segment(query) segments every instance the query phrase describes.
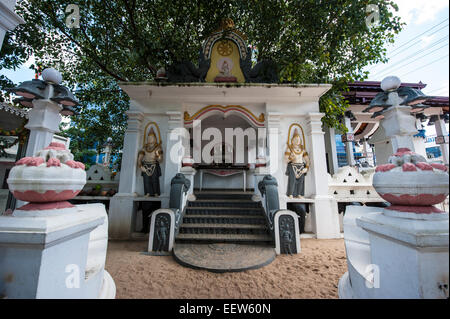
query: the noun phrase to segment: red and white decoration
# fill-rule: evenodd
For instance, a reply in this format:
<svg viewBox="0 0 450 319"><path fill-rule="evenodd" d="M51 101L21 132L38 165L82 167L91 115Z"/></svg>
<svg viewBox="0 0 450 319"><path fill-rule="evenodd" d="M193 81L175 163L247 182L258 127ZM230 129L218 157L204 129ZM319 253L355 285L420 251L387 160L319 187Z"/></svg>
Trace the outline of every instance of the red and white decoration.
<svg viewBox="0 0 450 319"><path fill-rule="evenodd" d="M66 149L64 144L53 142L43 150L37 152L35 157L25 157L16 162L9 175L8 182L9 188L15 198L30 203L19 208L19 210L43 210L75 207L67 201L77 195L82 189L86 182L86 174L84 164L73 160L73 155Z"/></svg>
<svg viewBox="0 0 450 319"><path fill-rule="evenodd" d="M424 157L406 148L399 148L395 154L389 158L389 163L377 167L376 172L373 178L373 185L375 189L381 197L392 204L391 206L386 208L387 211L421 214L442 213L444 212L433 206L444 201L449 194L448 181L449 180L448 169L445 165L432 163L428 163Z"/></svg>

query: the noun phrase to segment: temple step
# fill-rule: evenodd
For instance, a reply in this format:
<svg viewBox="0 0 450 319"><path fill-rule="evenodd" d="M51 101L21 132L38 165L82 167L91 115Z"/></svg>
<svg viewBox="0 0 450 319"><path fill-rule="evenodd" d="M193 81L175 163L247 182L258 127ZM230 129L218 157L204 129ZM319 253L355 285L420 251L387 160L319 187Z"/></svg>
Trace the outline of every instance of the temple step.
<svg viewBox="0 0 450 319"><path fill-rule="evenodd" d="M262 208L250 207L217 207L211 206L213 207L187 207L186 210L185 215L189 216L190 215L220 215L224 216L233 215L238 215L257 216L263 214Z"/></svg>
<svg viewBox="0 0 450 319"><path fill-rule="evenodd" d="M226 242L239 243L268 244L272 244L272 238L267 234L259 235L251 234L186 234L180 233L177 237L177 243L211 243Z"/></svg>
<svg viewBox="0 0 450 319"><path fill-rule="evenodd" d="M256 202L251 200L253 192L208 190L195 192L196 200L188 202L182 222L176 240L177 243L237 243L241 244L246 243L251 243L268 244L273 246L273 242L267 225L263 207L260 202Z"/></svg>
<svg viewBox="0 0 450 319"><path fill-rule="evenodd" d="M243 200L251 200L252 196L253 196L253 192L248 192L224 191L200 191L195 193L196 198L199 200L206 200L211 199L218 200L222 199Z"/></svg>
<svg viewBox="0 0 450 319"><path fill-rule="evenodd" d="M184 215L183 222L187 224L200 223L225 224L254 224L252 225L261 224L265 224L265 218L260 215L238 215L226 216L218 214L211 214L207 215L197 214Z"/></svg>
<svg viewBox="0 0 450 319"><path fill-rule="evenodd" d="M194 229L192 228L201 229L210 228L215 230L220 229L252 229L266 230L266 225L262 224L228 224L222 223L224 224L202 223L186 223L181 226L181 229Z"/></svg>
<svg viewBox="0 0 450 319"><path fill-rule="evenodd" d="M188 203L188 207L228 207L251 208L260 208L261 206L260 202L255 202L250 200L228 199L229 200L218 199L220 200L211 199L205 200L207 199L204 199L200 200L191 201Z"/></svg>

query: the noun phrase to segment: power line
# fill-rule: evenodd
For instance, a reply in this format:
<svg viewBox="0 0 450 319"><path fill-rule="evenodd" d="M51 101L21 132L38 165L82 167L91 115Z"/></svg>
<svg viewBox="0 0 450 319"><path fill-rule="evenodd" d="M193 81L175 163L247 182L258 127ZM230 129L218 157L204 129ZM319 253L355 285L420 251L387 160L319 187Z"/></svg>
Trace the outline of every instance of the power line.
<svg viewBox="0 0 450 319"><path fill-rule="evenodd" d="M396 56L397 56L401 53L410 48L423 41L420 38L419 41L418 41L414 43L410 46L409 46L403 50L399 52L392 56L390 56L390 60L391 59ZM448 24L442 28L438 30L437 30L429 35L430 36L436 33L444 28L449 26L449 24ZM448 36L447 34L444 38L448 37Z"/></svg>
<svg viewBox="0 0 450 319"><path fill-rule="evenodd" d="M443 87L433 90L427 93L428 94L430 94L434 92L439 92L445 89L449 90L448 89L448 86L443 86Z"/></svg>
<svg viewBox="0 0 450 319"><path fill-rule="evenodd" d="M403 44L398 47L391 52L392 53L396 51L405 45L409 43L415 39L421 36L430 31L436 27L440 25L450 19L448 18L445 19L436 25L431 28L420 34Z"/></svg>
<svg viewBox="0 0 450 319"><path fill-rule="evenodd" d="M399 77L402 77L419 70L424 68L441 60L449 56L449 54L447 54L447 55L433 61L421 67L415 69Z"/></svg>
<svg viewBox="0 0 450 319"><path fill-rule="evenodd" d="M416 55L429 49L442 42L448 38L448 33L447 35L426 46L425 48L422 48L412 54L403 60L404 61L405 61ZM389 66L386 66L388 67L383 69L383 70L377 72L372 76L376 76L383 73L387 71L387 68L389 68ZM390 68L395 67L396 64L400 62L396 62Z"/></svg>
<svg viewBox="0 0 450 319"><path fill-rule="evenodd" d="M389 69L385 69L385 70L375 74L374 76L379 76L383 74L388 72L392 72L393 70L397 70L402 68L405 66L406 66L431 54L449 45L448 43L436 49L413 60L405 64ZM407 57L404 61L408 60L411 57L416 55L413 55L408 58Z"/></svg>
<svg viewBox="0 0 450 319"><path fill-rule="evenodd" d="M391 54L409 43L414 40L430 31L436 27L449 20L449 18L447 18L445 19L424 32L414 37L410 40L401 45L393 50L391 53ZM377 67L377 64L370 69L368 70L370 71ZM441 30L442 28L438 30L435 33ZM449 25L444 26L445 27Z"/></svg>

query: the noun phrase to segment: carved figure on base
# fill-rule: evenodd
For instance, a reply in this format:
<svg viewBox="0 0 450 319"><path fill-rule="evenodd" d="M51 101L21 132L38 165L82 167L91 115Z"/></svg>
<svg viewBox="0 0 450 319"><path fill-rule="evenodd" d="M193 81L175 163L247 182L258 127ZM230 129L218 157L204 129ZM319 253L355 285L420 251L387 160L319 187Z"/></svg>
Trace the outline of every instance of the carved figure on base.
<svg viewBox="0 0 450 319"><path fill-rule="evenodd" d="M158 140L152 127L147 138L147 142L142 149L138 152L138 166L141 170L144 182L144 190L145 196L160 196L160 185L159 178L161 175L161 169L159 164L163 158L163 153L161 144Z"/></svg>
<svg viewBox="0 0 450 319"><path fill-rule="evenodd" d="M296 197L297 198L303 198L305 190L304 186L305 180L305 176L309 169L310 163L308 155L301 141L300 135L298 133L297 129L295 129L293 136L290 142L285 153L285 157L287 162L288 162L286 172L287 177L288 175L288 184L287 191L286 195L290 198Z"/></svg>

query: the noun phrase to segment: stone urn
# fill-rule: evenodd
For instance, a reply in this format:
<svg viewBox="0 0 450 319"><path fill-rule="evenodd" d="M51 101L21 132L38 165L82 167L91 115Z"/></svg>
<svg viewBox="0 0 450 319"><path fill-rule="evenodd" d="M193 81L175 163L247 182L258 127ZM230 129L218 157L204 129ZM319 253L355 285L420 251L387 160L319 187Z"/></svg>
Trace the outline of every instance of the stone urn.
<svg viewBox="0 0 450 319"><path fill-rule="evenodd" d="M375 189L382 198L391 203L391 206L385 210L406 213L426 214L437 213L442 213L442 211L433 206L444 201L449 193L449 180L448 169L445 165L433 163L428 163L424 157L406 148L399 148L395 154L390 157L387 164L381 165L376 168L376 172L373 177L373 185Z"/></svg>
<svg viewBox="0 0 450 319"><path fill-rule="evenodd" d="M43 150L37 152L36 156L32 157L25 157L16 162L9 174L8 182L9 188L15 198L30 203L19 208L21 210L38 210L58 208L74 207L66 201L76 196L82 189L86 182L86 174L84 164L73 160L73 155L66 149L64 144L53 142Z"/></svg>

